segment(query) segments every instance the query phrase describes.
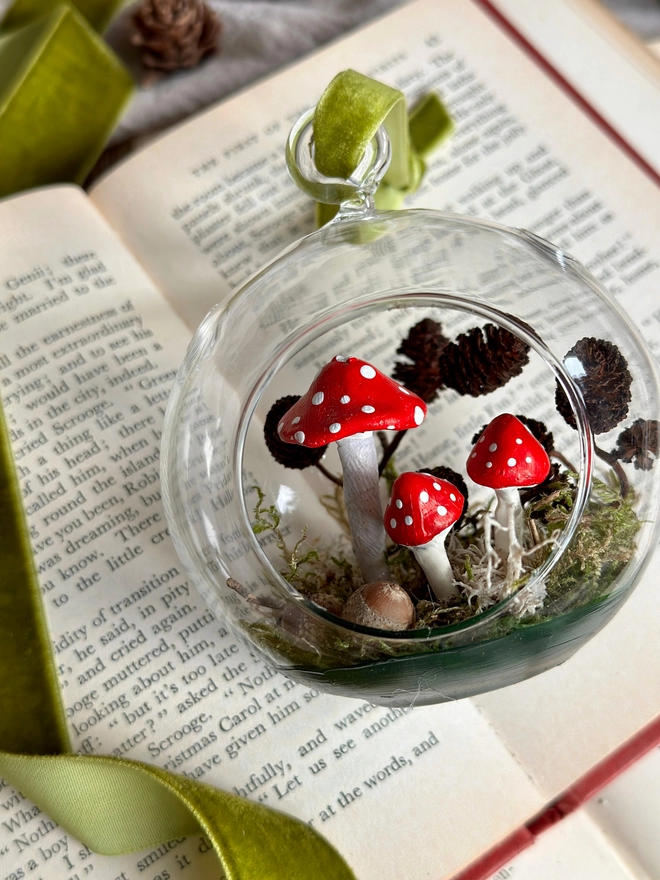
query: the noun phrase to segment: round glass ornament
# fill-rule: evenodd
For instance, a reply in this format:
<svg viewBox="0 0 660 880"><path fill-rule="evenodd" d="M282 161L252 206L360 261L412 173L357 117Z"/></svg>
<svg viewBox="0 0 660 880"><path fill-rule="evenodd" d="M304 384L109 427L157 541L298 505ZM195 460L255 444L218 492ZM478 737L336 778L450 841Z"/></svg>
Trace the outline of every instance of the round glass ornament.
<svg viewBox="0 0 660 880"><path fill-rule="evenodd" d="M335 220L291 246L206 317L191 343L168 404L162 448L163 494L171 536L187 572L215 613L277 670L314 688L392 706L420 705L457 699L515 683L562 663L606 624L629 595L658 540L659 471L621 463L611 452L621 431L641 419L650 431L660 415L660 403L654 365L636 330L594 278L569 255L527 231L428 210L376 212L372 197L389 161L389 142L382 128L350 180L325 179L315 168L310 112L293 128L287 148L288 165L296 182L316 200L341 204ZM499 413L510 412L544 420L560 453L563 478L536 506L542 546L526 546L526 573L498 595L475 588L469 548L455 577L463 583L461 602L470 615L435 614L404 632L379 631L343 620L326 596L354 567L338 488L317 467L294 470L275 462L266 448L262 427L271 406L284 395L303 395L319 368L337 354L360 357L389 374L398 359L397 350L412 327L430 317L453 340L489 324L529 347L529 361L520 374L493 392L474 397L443 390L421 426L404 437L394 456L397 472L441 465L463 474L474 434ZM585 365L576 353L576 343L587 338L616 344L632 377L627 418L594 438L584 387ZM493 492L470 484L470 506L488 510ZM336 454L330 447L321 463L326 472L341 473ZM572 428L555 407L556 386L563 390ZM620 479L630 484L624 499Z"/></svg>

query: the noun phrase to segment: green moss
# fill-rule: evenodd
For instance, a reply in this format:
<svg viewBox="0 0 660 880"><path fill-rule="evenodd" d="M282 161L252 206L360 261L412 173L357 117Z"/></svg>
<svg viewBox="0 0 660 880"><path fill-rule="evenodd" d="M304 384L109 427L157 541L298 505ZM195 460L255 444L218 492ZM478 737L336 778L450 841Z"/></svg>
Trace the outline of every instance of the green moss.
<svg viewBox="0 0 660 880"><path fill-rule="evenodd" d="M604 600L636 551L635 540L641 525L634 509L635 497L623 499L617 490L600 480L594 480L592 492L575 535L546 581L546 599L541 610L523 617L507 614L496 617L479 630L479 641L486 643L534 627ZM276 623L261 622L248 625L251 637L271 654L286 657L295 667L325 669L369 663L388 657L409 656L454 648L463 635L424 643L411 639L401 639L397 645L383 637L347 633L342 638L320 624L318 650L305 649L305 638L293 638L290 632L281 631ZM301 552L306 534L289 550L282 534L279 514L273 506L264 506L264 494L255 486L259 499L255 509L255 533L272 530L286 566L281 573L307 597L332 596L343 602L362 582L356 568L344 553L322 548ZM416 602L416 628L424 636L439 635L443 629L478 617L475 607L464 596L439 602L431 594L425 577L409 548L391 545L385 553L392 579L404 586ZM526 506L525 513L531 532L541 541L565 528L572 513L576 489L576 476L564 471L550 482ZM524 586L534 570L546 559L552 548L548 544L529 559L529 568L515 585L516 591ZM475 540L479 520L474 514L467 517L459 537L466 545ZM465 559L465 580L468 584L474 578L473 563ZM333 503L341 518L342 500L335 492Z"/></svg>

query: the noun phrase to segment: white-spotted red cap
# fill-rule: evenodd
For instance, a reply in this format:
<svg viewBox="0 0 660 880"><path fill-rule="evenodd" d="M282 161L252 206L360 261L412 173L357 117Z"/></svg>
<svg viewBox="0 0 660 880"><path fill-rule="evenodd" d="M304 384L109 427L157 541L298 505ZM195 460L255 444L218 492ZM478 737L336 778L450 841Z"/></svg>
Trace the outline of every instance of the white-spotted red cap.
<svg viewBox="0 0 660 880"><path fill-rule="evenodd" d="M320 371L307 392L284 416L278 426L278 434L283 441L317 448L358 433L381 430L402 430L419 426L426 416L427 408L423 400L366 362L357 358L337 356Z"/></svg>
<svg viewBox="0 0 660 880"><path fill-rule="evenodd" d="M481 434L467 460L467 473L478 484L494 489L531 487L543 482L550 470L550 460L544 448L522 422L512 414L504 413L493 419Z"/></svg>
<svg viewBox="0 0 660 880"><path fill-rule="evenodd" d="M384 515L384 526L391 539L401 545L411 547L419 546L427 543L440 533L450 528L460 517L463 511L464 496L453 484L429 474L414 472L404 472L395 481L392 488L391 496Z"/></svg>

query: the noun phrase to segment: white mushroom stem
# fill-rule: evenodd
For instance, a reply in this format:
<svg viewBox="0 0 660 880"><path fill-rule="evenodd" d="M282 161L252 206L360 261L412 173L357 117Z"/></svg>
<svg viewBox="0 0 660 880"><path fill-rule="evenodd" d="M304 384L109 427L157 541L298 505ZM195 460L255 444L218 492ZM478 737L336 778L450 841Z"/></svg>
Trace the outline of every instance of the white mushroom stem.
<svg viewBox="0 0 660 880"><path fill-rule="evenodd" d="M522 543L523 527L523 513L518 489L509 487L495 490L497 499L497 504L494 513L494 518L500 527L496 529L494 541L495 547L502 557L506 558L514 548L520 548Z"/></svg>
<svg viewBox="0 0 660 880"><path fill-rule="evenodd" d="M384 560L385 534L382 518L378 468L378 456L373 437L373 432L362 432L336 442L343 470L344 497L354 550L361 573L366 582L391 580Z"/></svg>
<svg viewBox="0 0 660 880"><path fill-rule="evenodd" d="M449 528L438 534L425 544L409 547L423 570L436 599L443 599L459 595L459 591L454 582L453 572L446 553L445 541Z"/></svg>

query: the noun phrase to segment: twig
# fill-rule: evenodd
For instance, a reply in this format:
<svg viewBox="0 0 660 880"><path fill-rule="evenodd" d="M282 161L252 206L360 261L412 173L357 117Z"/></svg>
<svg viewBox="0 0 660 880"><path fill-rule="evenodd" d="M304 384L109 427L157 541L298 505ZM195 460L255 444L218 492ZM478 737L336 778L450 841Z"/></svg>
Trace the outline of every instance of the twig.
<svg viewBox="0 0 660 880"><path fill-rule="evenodd" d="M379 475L382 474L387 464L405 436L407 429L398 432L393 440L386 448L383 456L379 464Z"/></svg>
<svg viewBox="0 0 660 880"><path fill-rule="evenodd" d="M600 458L612 467L616 474L619 480L621 496L625 499L629 491L629 483L626 475L618 459L615 454L606 451L594 444L594 451Z"/></svg>
<svg viewBox="0 0 660 880"><path fill-rule="evenodd" d="M550 453L550 457L554 458L564 465L567 468L574 473L578 473L577 469L574 466L562 453L554 449Z"/></svg>
<svg viewBox="0 0 660 880"><path fill-rule="evenodd" d="M328 470L319 462L315 465L318 470L332 482L341 487L343 486L343 482L342 478L335 475Z"/></svg>
<svg viewBox="0 0 660 880"><path fill-rule="evenodd" d="M260 599L253 594L245 587L234 579L230 577L226 582L227 586L238 594L248 602L259 606L265 608L273 609L277 610L281 609L281 604L269 598Z"/></svg>

